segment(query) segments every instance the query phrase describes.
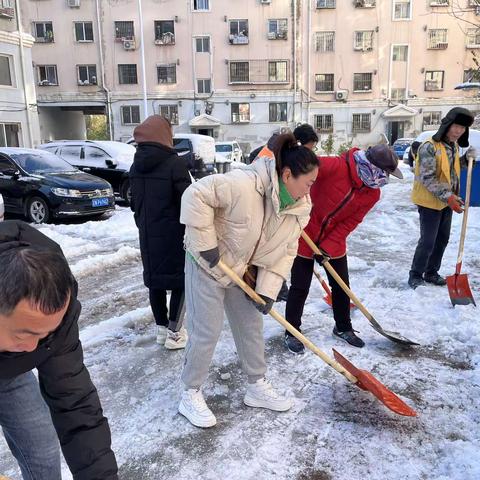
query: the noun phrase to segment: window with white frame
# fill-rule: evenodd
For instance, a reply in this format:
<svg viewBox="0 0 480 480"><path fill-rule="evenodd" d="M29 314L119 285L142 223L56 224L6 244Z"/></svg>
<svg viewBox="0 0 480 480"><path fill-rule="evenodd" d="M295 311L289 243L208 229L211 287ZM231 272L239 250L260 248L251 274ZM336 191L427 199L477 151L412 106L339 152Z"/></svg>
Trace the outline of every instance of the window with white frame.
<svg viewBox="0 0 480 480"><path fill-rule="evenodd" d="M210 9L210 0L193 0L192 5L193 11L209 11Z"/></svg>
<svg viewBox="0 0 480 480"><path fill-rule="evenodd" d="M391 100L395 101L399 101L407 99L406 98L406 89L404 88L392 88L391 91Z"/></svg>
<svg viewBox="0 0 480 480"><path fill-rule="evenodd" d="M315 77L315 91L319 93L320 92L333 92L334 90L334 74L316 74Z"/></svg>
<svg viewBox="0 0 480 480"><path fill-rule="evenodd" d="M5 55L0 55L0 86L13 86L12 65L12 57Z"/></svg>
<svg viewBox="0 0 480 480"><path fill-rule="evenodd" d="M159 21L154 21L155 45L175 45L175 39L174 20L167 20L163 21L161 20Z"/></svg>
<svg viewBox="0 0 480 480"><path fill-rule="evenodd" d="M14 0L0 0L0 8L14 8Z"/></svg>
<svg viewBox="0 0 480 480"><path fill-rule="evenodd" d="M97 85L97 78L96 65L77 65L77 79L79 85Z"/></svg>
<svg viewBox="0 0 480 480"><path fill-rule="evenodd" d="M319 9L332 9L336 7L336 0L316 0L316 8Z"/></svg>
<svg viewBox="0 0 480 480"><path fill-rule="evenodd" d="M373 42L374 30L368 31L354 31L354 50L361 51L369 51L373 49Z"/></svg>
<svg viewBox="0 0 480 480"><path fill-rule="evenodd" d="M288 76L288 62L284 61L268 61L268 76L269 82L287 82Z"/></svg>
<svg viewBox="0 0 480 480"><path fill-rule="evenodd" d="M335 47L335 31L323 31L321 32L315 32L315 50L318 52L333 52Z"/></svg>
<svg viewBox="0 0 480 480"><path fill-rule="evenodd" d="M232 123L248 123L250 120L250 103L231 103L231 113Z"/></svg>
<svg viewBox="0 0 480 480"><path fill-rule="evenodd" d="M268 39L272 40L277 39L287 39L288 23L286 18L284 19L269 19L268 24Z"/></svg>
<svg viewBox="0 0 480 480"><path fill-rule="evenodd" d="M394 0L393 9L393 20L411 20L411 0Z"/></svg>
<svg viewBox="0 0 480 480"><path fill-rule="evenodd" d="M317 131L321 133L332 133L333 131L333 115L331 114L321 114L317 115L314 115L314 126L316 130Z"/></svg>
<svg viewBox="0 0 480 480"><path fill-rule="evenodd" d="M201 37L196 37L195 41L196 45L196 52L199 53L206 53L210 52L210 37L208 36L205 36Z"/></svg>
<svg viewBox="0 0 480 480"><path fill-rule="evenodd" d="M443 90L444 82L444 71L425 71L425 91L434 91Z"/></svg>
<svg viewBox="0 0 480 480"><path fill-rule="evenodd" d="M464 69L463 82L480 82L480 71L477 66L477 68L472 68L465 70Z"/></svg>
<svg viewBox="0 0 480 480"><path fill-rule="evenodd" d="M34 37L37 42L46 43L53 42L54 38L53 25L51 21L47 22L34 22Z"/></svg>
<svg viewBox="0 0 480 480"><path fill-rule="evenodd" d="M134 21L114 21L115 35L116 40L131 40L135 37L134 28Z"/></svg>
<svg viewBox="0 0 480 480"><path fill-rule="evenodd" d="M408 57L408 46L406 45L394 45L392 51L392 61L400 61L404 62L407 61Z"/></svg>
<svg viewBox="0 0 480 480"><path fill-rule="evenodd" d="M138 84L137 71L137 64L119 64L118 67L119 80L119 84Z"/></svg>
<svg viewBox="0 0 480 480"><path fill-rule="evenodd" d="M175 103L174 105L160 105L159 108L159 114L169 120L172 125L177 125L179 124L178 115L178 107Z"/></svg>
<svg viewBox="0 0 480 480"><path fill-rule="evenodd" d="M363 113L359 114L352 114L352 133L363 133L370 132L371 128L371 114L367 113Z"/></svg>
<svg viewBox="0 0 480 480"><path fill-rule="evenodd" d="M466 44L467 48L480 48L480 28L468 28L466 31Z"/></svg>
<svg viewBox="0 0 480 480"><path fill-rule="evenodd" d="M161 64L157 66L157 80L159 84L172 84L176 83L176 64Z"/></svg>
<svg viewBox="0 0 480 480"><path fill-rule="evenodd" d="M93 22L74 22L75 38L75 42L94 42L93 31Z"/></svg>
<svg viewBox="0 0 480 480"><path fill-rule="evenodd" d="M136 125L140 123L140 107L137 105L125 105L121 107L121 116L123 125Z"/></svg>
<svg viewBox="0 0 480 480"><path fill-rule="evenodd" d="M20 124L16 123L0 123L0 147L19 147L20 145L19 140Z"/></svg>
<svg viewBox="0 0 480 480"><path fill-rule="evenodd" d="M353 90L356 92L367 92L372 90L372 73L354 73L354 85Z"/></svg>
<svg viewBox="0 0 480 480"><path fill-rule="evenodd" d="M429 130L440 125L441 121L441 111L434 111L430 112L423 112L423 126L422 130Z"/></svg>
<svg viewBox="0 0 480 480"><path fill-rule="evenodd" d="M57 65L37 65L38 86L45 86L58 85L57 69Z"/></svg>
<svg viewBox="0 0 480 480"><path fill-rule="evenodd" d="M211 92L211 80L209 79L197 79L197 93L202 94L210 94Z"/></svg>
<svg viewBox="0 0 480 480"><path fill-rule="evenodd" d="M428 44L427 49L443 49L447 48L448 44L448 29L428 29Z"/></svg>
<svg viewBox="0 0 480 480"><path fill-rule="evenodd" d="M238 45L244 44L248 44L249 40L248 39L249 35L248 26L248 20L244 19L240 20L229 20L229 40L230 44Z"/></svg>
<svg viewBox="0 0 480 480"><path fill-rule="evenodd" d="M287 102L280 102L278 103L269 103L269 122L287 122Z"/></svg>

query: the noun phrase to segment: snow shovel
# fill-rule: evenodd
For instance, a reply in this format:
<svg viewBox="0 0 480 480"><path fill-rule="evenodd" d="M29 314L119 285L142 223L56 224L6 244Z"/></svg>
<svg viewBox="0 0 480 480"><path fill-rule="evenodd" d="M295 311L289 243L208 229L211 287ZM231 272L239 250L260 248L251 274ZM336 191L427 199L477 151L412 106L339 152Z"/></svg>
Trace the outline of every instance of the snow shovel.
<svg viewBox="0 0 480 480"><path fill-rule="evenodd" d="M396 343L399 343L405 345L420 345L417 343L412 341L396 332L384 330L381 326L368 311L352 291L345 283L326 259L322 262L322 263L338 284L350 298L356 306L364 315L376 331L390 340ZM316 245L303 230L301 234L302 237L316 255L323 255Z"/></svg>
<svg viewBox="0 0 480 480"><path fill-rule="evenodd" d="M468 161L468 165L466 187L466 194L459 246L455 274L446 277L449 294L453 307L457 305L465 305L472 304L476 306L470 287L467 274L460 274L461 270L464 250L464 244L466 233L471 190L471 186L473 163L473 158L469 156Z"/></svg>
<svg viewBox="0 0 480 480"><path fill-rule="evenodd" d="M410 416L417 416L416 412L367 371L358 369L356 367L334 350L335 360L330 357L320 349L296 329L281 315L273 309L268 313L316 355L342 375L350 382L362 389L370 392L388 408L399 415ZM221 260L220 260L217 266L254 301L261 304L265 304L264 300L242 279L229 267Z"/></svg>
<svg viewBox="0 0 480 480"><path fill-rule="evenodd" d="M320 283L326 294L323 298L323 299L328 306L332 307L333 303L332 302L332 294L329 286L325 280L318 271L314 268L313 271L314 274ZM355 308L355 306L351 301L350 305L350 309Z"/></svg>

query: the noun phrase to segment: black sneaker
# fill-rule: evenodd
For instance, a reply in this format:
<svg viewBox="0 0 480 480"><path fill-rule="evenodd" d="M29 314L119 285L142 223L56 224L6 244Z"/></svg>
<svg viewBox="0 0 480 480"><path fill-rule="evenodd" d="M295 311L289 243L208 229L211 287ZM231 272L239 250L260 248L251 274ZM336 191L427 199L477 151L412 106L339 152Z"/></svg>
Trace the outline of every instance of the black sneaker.
<svg viewBox="0 0 480 480"><path fill-rule="evenodd" d="M304 354L305 350L303 343L302 343L295 337L287 333L285 333L284 342L285 345L289 351L295 354Z"/></svg>
<svg viewBox="0 0 480 480"><path fill-rule="evenodd" d="M424 281L432 284L438 286L445 286L447 283L445 278L441 276L437 273L429 274L425 273L423 279L424 277Z"/></svg>
<svg viewBox="0 0 480 480"><path fill-rule="evenodd" d="M354 331L352 330L347 331L343 332L339 332L335 326L333 329L333 334L338 337L344 340L351 345L360 348L362 348L365 344L363 340L357 336L356 336Z"/></svg>
<svg viewBox="0 0 480 480"><path fill-rule="evenodd" d="M423 278L419 276L414 275L410 275L409 277L408 284L411 288L415 290L417 287L426 285L425 284L425 282Z"/></svg>

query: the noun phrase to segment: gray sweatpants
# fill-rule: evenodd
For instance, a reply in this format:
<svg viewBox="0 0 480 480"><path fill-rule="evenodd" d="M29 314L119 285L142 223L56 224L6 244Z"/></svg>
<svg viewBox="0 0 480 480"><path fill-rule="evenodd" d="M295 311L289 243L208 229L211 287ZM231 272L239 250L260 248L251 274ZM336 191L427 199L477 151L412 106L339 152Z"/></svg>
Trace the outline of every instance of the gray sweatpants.
<svg viewBox="0 0 480 480"><path fill-rule="evenodd" d="M186 389L199 388L205 382L216 345L222 330L225 312L228 319L242 367L248 378L250 384L265 376L266 368L264 353L263 322L262 315L258 312L239 287L235 286L225 288L210 276L187 255L185 267L185 274L186 320L189 337L185 352L185 360L182 375L182 380L185 385Z"/></svg>

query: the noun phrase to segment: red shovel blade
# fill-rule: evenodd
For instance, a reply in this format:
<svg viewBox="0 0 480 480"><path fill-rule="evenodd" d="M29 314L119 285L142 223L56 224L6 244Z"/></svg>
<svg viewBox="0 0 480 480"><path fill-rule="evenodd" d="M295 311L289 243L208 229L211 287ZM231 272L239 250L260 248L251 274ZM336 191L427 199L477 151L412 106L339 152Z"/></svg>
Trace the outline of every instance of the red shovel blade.
<svg viewBox="0 0 480 480"><path fill-rule="evenodd" d="M417 413L371 374L370 372L363 370L357 368L337 351L333 349L335 359L350 373L356 377L358 381L356 384L362 389L370 392L388 408L399 415L408 416L417 416Z"/></svg>
<svg viewBox="0 0 480 480"><path fill-rule="evenodd" d="M328 306L332 307L332 299L331 294L326 294L323 298L323 299ZM357 307L351 302L350 303L350 309L353 309Z"/></svg>
<svg viewBox="0 0 480 480"><path fill-rule="evenodd" d="M466 305L471 304L476 305L473 295L470 288L467 274L455 274L447 277L446 278L450 298L453 306L460 305Z"/></svg>

